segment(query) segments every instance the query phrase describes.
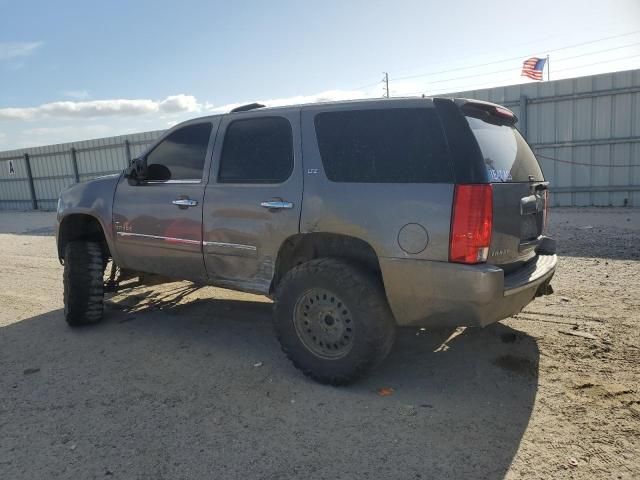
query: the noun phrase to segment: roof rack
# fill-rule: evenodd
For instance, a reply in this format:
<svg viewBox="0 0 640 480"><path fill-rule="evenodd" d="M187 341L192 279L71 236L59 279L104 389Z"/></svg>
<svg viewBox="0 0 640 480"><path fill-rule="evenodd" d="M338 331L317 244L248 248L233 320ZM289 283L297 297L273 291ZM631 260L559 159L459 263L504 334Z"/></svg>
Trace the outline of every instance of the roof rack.
<svg viewBox="0 0 640 480"><path fill-rule="evenodd" d="M258 103L252 103L244 105L231 109L230 113L242 112L265 107L265 105Z"/></svg>

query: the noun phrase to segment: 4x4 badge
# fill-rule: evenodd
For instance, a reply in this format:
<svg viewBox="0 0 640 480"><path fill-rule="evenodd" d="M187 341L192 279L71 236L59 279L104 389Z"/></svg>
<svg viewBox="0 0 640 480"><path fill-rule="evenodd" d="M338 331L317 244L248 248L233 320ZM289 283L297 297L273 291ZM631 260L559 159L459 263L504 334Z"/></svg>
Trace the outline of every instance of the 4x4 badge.
<svg viewBox="0 0 640 480"><path fill-rule="evenodd" d="M307 172L307 174L318 174L319 170L320 169L308 169Z"/></svg>

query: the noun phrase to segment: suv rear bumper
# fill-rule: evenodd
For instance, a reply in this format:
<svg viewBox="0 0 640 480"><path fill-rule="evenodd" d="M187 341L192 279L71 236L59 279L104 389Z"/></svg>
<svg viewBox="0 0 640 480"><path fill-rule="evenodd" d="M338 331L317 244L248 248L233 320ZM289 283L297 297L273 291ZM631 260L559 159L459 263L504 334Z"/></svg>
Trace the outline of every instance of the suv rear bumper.
<svg viewBox="0 0 640 480"><path fill-rule="evenodd" d="M555 254L538 254L534 260L515 272L505 275L503 270L493 265L467 265L451 263L408 259L379 258L388 299L397 322L400 326L484 326L518 313L540 293L544 293L556 269L557 258Z"/></svg>

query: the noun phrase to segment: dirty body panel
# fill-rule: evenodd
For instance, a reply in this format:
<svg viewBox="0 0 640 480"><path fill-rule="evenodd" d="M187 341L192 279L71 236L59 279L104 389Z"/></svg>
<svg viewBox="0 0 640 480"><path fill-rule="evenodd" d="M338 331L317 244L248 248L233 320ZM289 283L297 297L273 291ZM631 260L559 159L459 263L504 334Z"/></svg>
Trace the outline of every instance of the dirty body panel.
<svg viewBox="0 0 640 480"><path fill-rule="evenodd" d="M303 209L301 221L301 233L324 232L342 234L360 239L370 244L379 258L410 258L446 261L448 256L449 230L453 192L453 183L412 183L412 179L397 179L392 183L379 178L350 181L332 181L328 179L318 143L316 118L324 113L348 112L354 109L350 104L329 107L317 106L305 107L302 111L302 120L305 184ZM435 116L435 111L429 101L416 100L384 101L385 112L393 109L399 115L408 110L411 116L416 109ZM371 121L388 125L399 118L393 116L386 118L379 115L379 105L371 103L357 107L366 119L366 112L371 112ZM441 165L447 178L450 172L446 157ZM358 176L359 172L353 173L348 172L344 175ZM348 127L349 123L338 117L336 121L343 121ZM362 148L356 144L353 149ZM365 141L373 141L363 137ZM344 145L345 149L352 146Z"/></svg>
<svg viewBox="0 0 640 480"><path fill-rule="evenodd" d="M108 246L115 260L120 260L115 249L115 233L111 224L113 199L117 183L121 179L121 174L115 174L94 179L88 182L84 182L73 185L62 192L58 201L56 229L56 236L58 248L58 257L63 259L64 253L60 239L60 231L64 220L74 215L88 215L98 221L102 228Z"/></svg>
<svg viewBox="0 0 640 480"><path fill-rule="evenodd" d="M183 123L165 134L142 156L149 164L150 179L133 184L123 177L118 183L113 205L113 227L115 231L117 252L120 266L125 269L151 273L173 278L204 282L207 278L202 257L202 211L206 178L220 117L212 117Z"/></svg>
<svg viewBox="0 0 640 480"><path fill-rule="evenodd" d="M550 280L555 271L557 260L556 255L538 255L536 259L520 272L508 275L499 267L487 264L479 265L464 265L440 262L400 259L380 259L387 296L397 321L399 325L426 326L485 326L517 313L533 299Z"/></svg>
<svg viewBox="0 0 640 480"><path fill-rule="evenodd" d="M218 285L261 294L269 293L279 249L286 239L298 233L303 189L299 109L288 109L282 112L266 113L260 110L231 114L224 117L213 154L213 162L205 195L203 215L203 242L204 260L209 281Z"/></svg>
<svg viewBox="0 0 640 480"><path fill-rule="evenodd" d="M328 112L352 111L353 106L345 105L340 107L305 107L302 112L305 188L301 227L301 233L330 232L357 238L369 243L377 255L388 300L398 324L402 325L425 319L432 308L428 299L429 284L436 279L438 270L448 266L449 233L454 186L451 178L441 183L413 183L408 179L400 183L359 181L355 182L330 181L325 166L327 152L321 152L323 130L330 130L317 121ZM394 108L399 116L407 109L423 109L427 115L436 114L431 102L422 100L406 101L385 101L385 108ZM372 111L372 120L396 124L399 118L376 118L376 103L359 108L360 112ZM374 148L376 139L361 138L366 145L355 144L354 150ZM348 118L340 124L341 118L337 116L338 130L349 128ZM447 176L451 171L445 156L441 165ZM348 174L357 181L357 172ZM443 303L440 308L444 311L447 306ZM457 271L456 266L451 266L451 271ZM351 145L343 145L343 149L348 149Z"/></svg>

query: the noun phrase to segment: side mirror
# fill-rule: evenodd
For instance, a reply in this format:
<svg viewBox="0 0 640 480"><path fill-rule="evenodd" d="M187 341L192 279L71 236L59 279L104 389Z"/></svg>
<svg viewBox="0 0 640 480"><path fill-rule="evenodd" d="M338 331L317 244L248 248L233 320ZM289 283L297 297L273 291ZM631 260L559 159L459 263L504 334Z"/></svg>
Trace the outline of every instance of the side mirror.
<svg viewBox="0 0 640 480"><path fill-rule="evenodd" d="M166 181L171 179L171 172L167 166L160 164L151 164L146 167L146 178L150 180L159 181Z"/></svg>
<svg viewBox="0 0 640 480"><path fill-rule="evenodd" d="M125 168L124 177L127 178L130 185L138 185L147 178L147 171L146 160L143 158L136 158L131 161L129 167Z"/></svg>

